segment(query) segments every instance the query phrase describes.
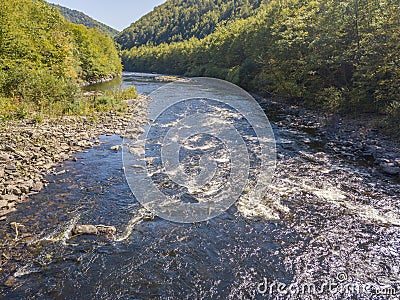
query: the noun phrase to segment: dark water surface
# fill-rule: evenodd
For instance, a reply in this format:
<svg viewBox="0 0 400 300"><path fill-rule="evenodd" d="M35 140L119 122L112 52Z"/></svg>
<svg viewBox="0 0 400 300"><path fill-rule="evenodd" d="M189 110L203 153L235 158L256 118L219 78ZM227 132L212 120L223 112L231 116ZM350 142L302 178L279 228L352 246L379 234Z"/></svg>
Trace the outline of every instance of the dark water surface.
<svg viewBox="0 0 400 300"><path fill-rule="evenodd" d="M277 208L279 220L268 218L261 211L245 205L233 207L221 216L210 221L196 224L179 224L149 217L132 195L124 176L121 153L110 150L110 146L122 144L120 136L103 136L100 140L101 144L85 152L76 155L76 161L68 161L58 171L67 170L65 174L48 176L50 184L30 201L20 205L18 211L11 215L8 222L19 222L25 226L24 232L30 235L30 243L12 243L13 229L0 232L3 247L13 245L12 253L19 253L20 260L13 260L17 269L6 275L16 277L16 282L12 287L0 286L0 295L7 299L255 299L399 299L399 294L392 296L400 287L400 218L399 185L389 178L374 175L369 167L360 162L349 162L324 150L324 140L310 127L301 130L279 126L280 114L271 112L278 146L278 164L275 179L266 198L266 206L280 202L285 209ZM74 224L100 224L116 226L118 241L111 241L105 238L83 236L70 239L65 234ZM155 80L154 75L131 73L124 75L122 86L135 84L139 92L148 94L164 84ZM290 284L293 295L288 294Z"/></svg>

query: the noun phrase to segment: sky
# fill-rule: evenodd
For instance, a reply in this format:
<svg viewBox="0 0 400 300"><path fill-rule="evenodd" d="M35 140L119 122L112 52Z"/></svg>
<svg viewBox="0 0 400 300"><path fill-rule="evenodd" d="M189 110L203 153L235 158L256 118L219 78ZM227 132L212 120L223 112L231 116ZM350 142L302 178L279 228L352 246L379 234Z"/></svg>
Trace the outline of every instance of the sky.
<svg viewBox="0 0 400 300"><path fill-rule="evenodd" d="M48 2L57 4L80 11L97 20L118 30L122 30L129 26L132 23L137 20L142 16L151 11L155 7L165 2L167 0L83 0L48 0Z"/></svg>

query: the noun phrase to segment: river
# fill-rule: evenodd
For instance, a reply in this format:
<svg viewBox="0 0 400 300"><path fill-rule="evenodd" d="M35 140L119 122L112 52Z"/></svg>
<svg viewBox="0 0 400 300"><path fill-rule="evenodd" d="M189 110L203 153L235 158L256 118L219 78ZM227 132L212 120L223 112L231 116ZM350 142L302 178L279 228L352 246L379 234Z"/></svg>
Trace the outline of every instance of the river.
<svg viewBox="0 0 400 300"><path fill-rule="evenodd" d="M22 244L11 251L20 253L16 271L11 274L17 281L12 287L0 286L0 295L7 299L279 299L399 299L399 294L393 296L400 288L400 203L398 182L388 177L376 175L367 163L350 161L325 149L327 141L311 125L287 127L283 121L287 117L279 111L266 111L276 135L278 157L276 173L264 204L274 206L278 217L271 219L256 211L249 216L245 214L254 208L233 206L225 213L206 222L191 224L182 224L151 217L134 198L125 179L120 151L111 151L110 147L121 144L121 136L102 136L100 145L79 154L59 168L62 174L48 176L49 185L11 215L9 221L23 224L30 232L32 242ZM64 235L75 223L114 225L117 229L118 241L100 237L85 236L69 239ZM165 84L156 80L154 74L125 73L122 82L108 83L105 88L135 84L139 93L148 94ZM10 236L3 232L0 237L4 241Z"/></svg>

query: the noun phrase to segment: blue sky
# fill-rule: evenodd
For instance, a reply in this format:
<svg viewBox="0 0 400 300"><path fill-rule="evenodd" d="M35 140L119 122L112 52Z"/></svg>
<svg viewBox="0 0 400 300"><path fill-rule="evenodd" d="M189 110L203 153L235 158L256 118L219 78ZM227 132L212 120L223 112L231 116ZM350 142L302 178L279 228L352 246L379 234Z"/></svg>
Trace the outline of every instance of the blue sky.
<svg viewBox="0 0 400 300"><path fill-rule="evenodd" d="M154 7L160 5L167 0L82 0L47 0L49 2L61 5L73 9L81 11L93 18L116 29L121 30L127 27L142 16L151 11Z"/></svg>

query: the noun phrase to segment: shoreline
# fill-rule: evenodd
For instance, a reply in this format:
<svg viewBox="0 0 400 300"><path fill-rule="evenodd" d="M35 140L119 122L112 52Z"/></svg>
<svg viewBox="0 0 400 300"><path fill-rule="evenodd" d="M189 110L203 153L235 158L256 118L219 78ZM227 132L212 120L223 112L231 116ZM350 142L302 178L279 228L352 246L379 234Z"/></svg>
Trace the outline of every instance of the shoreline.
<svg viewBox="0 0 400 300"><path fill-rule="evenodd" d="M113 112L95 114L94 117L76 116L66 116L58 118L50 118L45 120L40 125L28 119L19 121L12 121L2 124L0 131L0 176L0 221L6 220L8 214L16 211L19 203L29 201L29 197L40 192L47 183L46 176L51 173L64 162L72 158L75 153L91 148L98 143L97 138L103 135L119 135L124 136L127 132L127 126L133 123L135 127L140 127L141 123L146 120L146 108L148 101L146 96L139 95L138 99L127 101L128 107L127 112L118 114Z"/></svg>
<svg viewBox="0 0 400 300"><path fill-rule="evenodd" d="M0 149L0 221L6 220L8 214L16 211L18 204L29 200L29 196L40 192L47 183L45 177L65 161L69 160L76 153L92 147L98 143L97 138L107 134L125 135L127 131L127 126L132 123L133 115L135 128L131 129L140 131L141 124L147 119L146 108L149 98L141 94L137 100L128 101L128 112L117 114L112 112L95 114L97 121L89 117L75 116L47 119L42 124L36 124L30 120L10 121L0 129L0 141L3 145ZM296 105L292 105L265 98L257 95L253 95L264 109L271 111L274 116L273 124L286 129L295 128L303 128L313 131L325 140L322 152L330 152L351 162L368 164L371 174L387 177L400 182L400 145L377 132L360 119L351 120L337 115L320 114Z"/></svg>
<svg viewBox="0 0 400 300"><path fill-rule="evenodd" d="M320 112L305 108L300 105L291 104L253 94L255 98L266 112L268 118L274 118L273 123L278 127L282 127L286 129L298 129L310 132L321 138L324 142L321 152L330 153L351 163L359 163L368 167L372 175L382 176L400 183L400 142L392 139L388 136L383 134L372 125L375 120L368 114L357 116L357 117ZM272 115L267 114L270 108Z"/></svg>

